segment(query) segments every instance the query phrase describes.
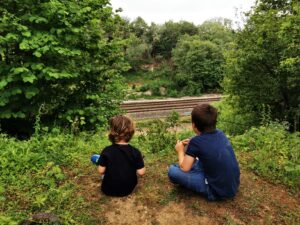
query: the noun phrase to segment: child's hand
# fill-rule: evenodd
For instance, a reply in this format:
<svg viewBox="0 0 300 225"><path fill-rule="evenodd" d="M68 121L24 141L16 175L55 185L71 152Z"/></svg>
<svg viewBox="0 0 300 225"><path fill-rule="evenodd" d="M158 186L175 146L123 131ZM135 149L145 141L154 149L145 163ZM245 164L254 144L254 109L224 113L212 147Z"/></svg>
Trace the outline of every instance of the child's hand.
<svg viewBox="0 0 300 225"><path fill-rule="evenodd" d="M184 147L185 143L184 145L183 141L180 141L178 140L175 146L176 151L179 153L180 152L184 152Z"/></svg>
<svg viewBox="0 0 300 225"><path fill-rule="evenodd" d="M189 143L190 139L185 139L181 141L183 144L183 145L187 145Z"/></svg>

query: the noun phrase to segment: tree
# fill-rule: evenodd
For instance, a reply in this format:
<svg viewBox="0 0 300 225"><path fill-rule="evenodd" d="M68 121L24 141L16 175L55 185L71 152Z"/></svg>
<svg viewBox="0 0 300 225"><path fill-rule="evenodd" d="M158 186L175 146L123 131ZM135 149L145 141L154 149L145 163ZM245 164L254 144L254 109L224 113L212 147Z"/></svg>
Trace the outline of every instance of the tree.
<svg viewBox="0 0 300 225"><path fill-rule="evenodd" d="M146 63L149 62L150 58L151 50L151 46L148 44L142 39L137 37L133 34L132 34L130 38L128 40L128 44L126 48L126 58L130 65L133 70L137 71L140 67L141 65Z"/></svg>
<svg viewBox="0 0 300 225"><path fill-rule="evenodd" d="M140 17L137 17L134 21L130 23L130 28L131 32L135 34L138 38L142 38L146 33L148 30L148 26L146 22Z"/></svg>
<svg viewBox="0 0 300 225"><path fill-rule="evenodd" d="M195 95L210 91L216 90L220 87L219 83L220 83L223 77L221 67L224 60L222 52L219 47L215 44L209 41L202 41L198 35L192 36L185 35L181 38L172 52L174 64L176 72L175 82L177 87L181 89L183 93L190 95Z"/></svg>
<svg viewBox="0 0 300 225"><path fill-rule="evenodd" d="M292 127L299 130L300 98L299 99L300 81L300 30L299 26L300 20L300 8L297 1L287 0L276 1L264 0L259 0L253 11L249 13L249 19L243 30L238 34L235 49L227 55L226 74L224 82L224 88L231 101L241 114L248 112L253 113L253 124L258 123L261 119L259 114L263 108L269 108L272 119L286 120L290 122Z"/></svg>
<svg viewBox="0 0 300 225"><path fill-rule="evenodd" d="M36 115L40 116L43 122L62 124L62 125L77 124L81 127L90 129L103 124L118 108L119 103L123 96L120 82L119 73L128 68L123 59L123 41L115 36L119 31L120 17L113 14L108 0L68 0L64 1L56 0L47 0L43 1L33 0L17 1L2 0L0 7L0 115L1 126L8 128L13 121L25 121L31 124L35 121Z"/></svg>
<svg viewBox="0 0 300 225"><path fill-rule="evenodd" d="M176 46L177 42L182 35L186 34L191 35L196 35L198 31L196 26L192 23L186 22L187 21L182 21L178 23L174 23L173 21L169 21L159 28L159 38L154 41L153 46L152 55L157 56L161 56L165 58L166 59L170 59L172 54L172 49Z"/></svg>
<svg viewBox="0 0 300 225"><path fill-rule="evenodd" d="M208 20L201 24L198 29L199 29L198 33L202 40L207 40L212 42L218 45L223 49L226 50L230 44L232 41L233 43L234 35L234 31L230 24L232 23L230 20L222 18L215 18L217 19Z"/></svg>

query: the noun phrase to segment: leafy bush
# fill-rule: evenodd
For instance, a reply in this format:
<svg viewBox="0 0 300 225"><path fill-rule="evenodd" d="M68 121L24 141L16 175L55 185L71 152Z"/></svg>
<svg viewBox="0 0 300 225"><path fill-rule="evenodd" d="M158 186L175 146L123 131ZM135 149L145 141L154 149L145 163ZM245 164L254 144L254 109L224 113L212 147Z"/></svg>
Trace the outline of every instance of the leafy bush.
<svg viewBox="0 0 300 225"><path fill-rule="evenodd" d="M13 224L15 221L17 225L21 221L28 218L31 214L42 212L48 212L58 216L63 222L63 224L78 224L82 223L82 216L78 212L79 208L85 207L84 201L80 196L74 197L76 193L75 185L71 178L84 169L89 162L88 158L81 157L84 155L89 155L100 150L100 146L107 144L97 135L90 135L82 133L78 136L74 136L69 134L59 134L55 133L45 134L38 136L34 136L30 139L26 141L19 141L0 134L0 169L1 173L0 182L0 224ZM5 223L2 221L9 221ZM71 173L72 177L69 177Z"/></svg>
<svg viewBox="0 0 300 225"><path fill-rule="evenodd" d="M172 130L177 124L178 126L179 116L177 112L173 111L165 121L164 121L160 119L156 119L150 122L144 130L137 138L137 140L143 149L147 152L153 153L166 152L173 148L175 146L177 137L176 134L176 130Z"/></svg>
<svg viewBox="0 0 300 225"><path fill-rule="evenodd" d="M262 105L269 105L271 110L272 120L285 120L289 121L291 130L300 130L300 100L299 96L300 84L300 46L299 42L300 38L300 8L298 0L287 0L277 1L262 0L256 1L256 5L249 14L249 17L245 26L237 35L235 45L226 57L225 76L223 84L224 89L234 103L233 107L238 107L242 113L256 113Z"/></svg>
<svg viewBox="0 0 300 225"><path fill-rule="evenodd" d="M18 1L2 0L0 8L0 123L3 129L9 129L15 125L11 122L29 121L28 125L33 125L37 112L42 108L42 121L51 123L55 122L67 126L73 123L78 123L80 127L90 129L105 122L107 118L115 113L124 95L119 73L128 69L128 65L124 62L123 50L124 42L117 37L118 25L121 19L118 15L114 15L108 1L104 0L95 0L37 1L32 0Z"/></svg>
<svg viewBox="0 0 300 225"><path fill-rule="evenodd" d="M224 131L225 132L232 135L242 134L243 133L252 126L256 125L260 119L262 117L258 114L260 113L255 114L251 112L245 113L246 112L241 112L238 107L235 107L234 103L232 103L224 97L226 99L224 99L220 102L215 103L213 104L218 110L218 120L217 127Z"/></svg>
<svg viewBox="0 0 300 225"><path fill-rule="evenodd" d="M175 85L172 79L170 80L173 76L174 71L173 71L171 66L167 62L163 62L158 68L156 68L152 71L137 71L134 73L130 73L125 75L125 79L126 78L128 83L143 83L140 87L135 89L134 91L137 90L141 92L151 91L151 97L170 96L177 96L177 92L175 89L174 91ZM144 98L145 97L149 97L148 95L144 95L144 93L139 93L138 97L139 96ZM136 92L133 92L130 98L135 98L137 97Z"/></svg>
<svg viewBox="0 0 300 225"><path fill-rule="evenodd" d="M128 61L132 69L136 71L141 68L140 67L140 66L150 61L150 58L151 46L150 46L141 39L137 38L137 37L133 35L129 38L128 45L126 51L126 58Z"/></svg>
<svg viewBox="0 0 300 225"><path fill-rule="evenodd" d="M182 92L188 95L197 95L205 92L218 90L220 87L220 83L223 78L221 67L224 60L222 52L220 48L215 44L209 41L202 41L199 36L188 36L186 35L181 38L172 52L174 64L176 69L176 73L175 80L176 86L182 90Z"/></svg>
<svg viewBox="0 0 300 225"><path fill-rule="evenodd" d="M275 182L280 182L297 190L300 186L300 132L290 133L287 130L287 124L282 124L275 122L277 123L272 123L256 128L252 128L243 135L235 136L231 140L235 149L241 152L240 156L241 163L258 174L267 178Z"/></svg>

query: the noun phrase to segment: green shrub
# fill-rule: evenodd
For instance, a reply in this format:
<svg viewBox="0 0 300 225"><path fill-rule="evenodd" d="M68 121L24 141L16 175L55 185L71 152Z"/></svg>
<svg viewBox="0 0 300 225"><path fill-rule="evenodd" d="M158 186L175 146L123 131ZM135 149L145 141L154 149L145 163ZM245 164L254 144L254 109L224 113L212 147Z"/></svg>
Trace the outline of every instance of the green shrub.
<svg viewBox="0 0 300 225"><path fill-rule="evenodd" d="M41 105L44 109L41 114L43 122L62 124L65 127L77 122L81 128L92 129L105 123L108 118L118 112L119 105L124 95L124 86L119 75L130 67L124 60L123 49L124 43L117 35L121 18L113 12L108 0L93 0L37 1L31 0L21 1L1 0L0 11L0 123L3 129L17 132L23 126L14 126L25 120L28 126L32 126Z"/></svg>
<svg viewBox="0 0 300 225"><path fill-rule="evenodd" d="M235 100L233 107L238 108L242 113L257 112L262 105L269 105L271 112L272 119L281 121L285 120L289 122L291 130L296 130L300 131L300 100L299 96L300 84L300 46L299 42L300 38L300 6L298 0L287 0L277 1L261 0L256 2L252 9L248 14L247 22L242 30L238 32L235 39L235 43L226 55L226 63L224 69L225 76L223 82L223 86L225 93Z"/></svg>
<svg viewBox="0 0 300 225"><path fill-rule="evenodd" d="M0 224L17 224L21 221L28 218L32 213L48 212L58 216L63 222L63 224L82 224L82 218L77 209L85 206L83 199L78 195L75 199L76 190L73 176L79 175L85 169L89 162L88 157L81 156L89 156L93 153L99 153L101 147L108 143L98 135L93 135L82 133L78 136L67 134L58 134L55 132L32 137L26 141L21 141L11 138L4 135L0 135L0 169L1 173L0 182ZM7 223L2 222L7 220Z"/></svg>
<svg viewBox="0 0 300 225"><path fill-rule="evenodd" d="M235 149L241 153L240 156L241 163L252 170L256 173L277 183L282 183L295 189L299 189L300 181L300 132L290 133L287 130L287 124L274 122L257 128L252 128L244 134L232 138L232 142Z"/></svg>
<svg viewBox="0 0 300 225"><path fill-rule="evenodd" d="M176 141L177 138L176 131L174 128L177 124L178 126L179 117L178 113L177 113L173 111L165 121L160 119L157 119L153 120L148 123L146 128L144 128L140 135L137 137L137 141L142 148L147 152L153 153L166 152L174 148Z"/></svg>
<svg viewBox="0 0 300 225"><path fill-rule="evenodd" d="M200 36L190 36L186 35L181 37L176 46L172 51L173 59L176 72L175 81L177 88L183 89L182 92L186 95L196 95L210 91L217 91L220 87L220 83L223 78L222 65L224 63L224 59L223 54L219 46L209 41L205 41L201 40Z"/></svg>
<svg viewBox="0 0 300 225"><path fill-rule="evenodd" d="M247 112L249 113L243 113L239 111L239 108L235 107L234 108L234 104L230 102L224 97L225 99L220 102L215 103L213 104L218 110L218 120L217 127L222 130L226 133L233 135L241 134L243 133L252 126L258 123L258 121L260 117L259 113L257 113L256 117L254 113Z"/></svg>

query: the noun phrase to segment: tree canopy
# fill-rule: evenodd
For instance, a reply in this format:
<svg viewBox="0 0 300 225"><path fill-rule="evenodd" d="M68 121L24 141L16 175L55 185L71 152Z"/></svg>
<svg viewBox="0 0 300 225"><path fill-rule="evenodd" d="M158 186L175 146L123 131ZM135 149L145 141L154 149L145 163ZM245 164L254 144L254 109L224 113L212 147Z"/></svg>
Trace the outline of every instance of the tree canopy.
<svg viewBox="0 0 300 225"><path fill-rule="evenodd" d="M299 123L300 101L299 95L300 85L300 18L300 8L297 1L288 0L276 1L260 0L249 15L248 21L243 30L238 33L235 49L228 54L224 86L225 90L241 113L252 112L255 123L261 119L259 115L263 107L269 107L272 119L287 120L295 130Z"/></svg>
<svg viewBox="0 0 300 225"><path fill-rule="evenodd" d="M177 45L172 51L174 64L176 68L177 73L175 79L176 84L178 88L182 89L187 95L193 95L211 91L216 90L222 80L223 76L221 68L222 64L224 61L223 55L221 49L217 45L212 42L208 41L202 41L198 35L192 36L187 35L182 37L179 41Z"/></svg>

